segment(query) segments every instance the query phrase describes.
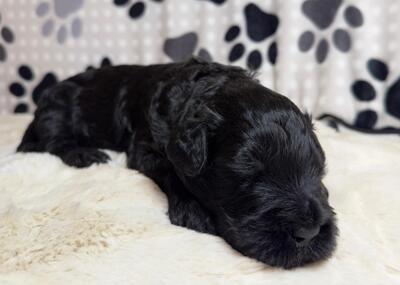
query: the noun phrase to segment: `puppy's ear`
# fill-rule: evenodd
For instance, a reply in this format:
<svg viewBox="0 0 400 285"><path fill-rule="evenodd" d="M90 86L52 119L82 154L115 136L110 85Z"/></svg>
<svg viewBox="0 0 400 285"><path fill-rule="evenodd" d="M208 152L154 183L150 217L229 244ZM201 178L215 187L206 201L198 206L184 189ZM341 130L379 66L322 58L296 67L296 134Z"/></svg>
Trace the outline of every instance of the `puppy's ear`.
<svg viewBox="0 0 400 285"><path fill-rule="evenodd" d="M169 96L174 107L174 113L170 116L174 118L170 124L169 139L166 148L168 158L177 170L187 176L196 176L201 172L207 161L209 140L212 136L215 129L220 125L222 118L218 113L210 108L212 104L212 98L225 81L225 77L219 76L202 76L198 74L189 82L184 82L179 84L180 88L174 88L175 93L178 89L180 94L173 94ZM182 100L174 100L178 97Z"/></svg>
<svg viewBox="0 0 400 285"><path fill-rule="evenodd" d="M199 174L207 162L208 150L208 142L214 131L221 121L221 117L204 105L194 106L193 110L183 118L180 119L180 123L176 131L172 131L171 138L167 146L167 154L169 159L174 165L177 170L188 176L195 176Z"/></svg>

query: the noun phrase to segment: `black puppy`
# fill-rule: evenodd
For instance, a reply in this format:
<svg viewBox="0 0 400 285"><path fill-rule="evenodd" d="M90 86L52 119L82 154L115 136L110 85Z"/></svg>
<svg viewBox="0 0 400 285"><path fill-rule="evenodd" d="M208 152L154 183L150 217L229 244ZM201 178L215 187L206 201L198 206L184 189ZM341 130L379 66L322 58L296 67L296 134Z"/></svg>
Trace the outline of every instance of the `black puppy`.
<svg viewBox="0 0 400 285"><path fill-rule="evenodd" d="M119 66L87 71L70 78L47 90L40 98L35 118L26 131L18 150L23 152L34 151L51 153L60 157L66 164L78 167L86 167L94 163L106 162L109 157L100 148L126 152L128 159L128 167L138 170L153 179L167 195L169 204L169 216L172 223L202 232L220 235L234 248L244 254L270 265L291 268L330 257L335 247L337 229L335 225L334 213L328 202L328 193L321 181L324 174L325 156L314 133L310 118L302 113L290 100L262 86L244 70L215 63L205 63L194 59L184 63L144 66Z"/></svg>

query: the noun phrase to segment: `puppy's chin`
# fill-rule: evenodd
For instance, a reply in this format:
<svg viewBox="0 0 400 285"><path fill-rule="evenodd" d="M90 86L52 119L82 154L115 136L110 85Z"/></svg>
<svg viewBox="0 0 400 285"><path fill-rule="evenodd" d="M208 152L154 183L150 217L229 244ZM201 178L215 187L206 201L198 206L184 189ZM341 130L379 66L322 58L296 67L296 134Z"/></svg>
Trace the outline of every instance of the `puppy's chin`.
<svg viewBox="0 0 400 285"><path fill-rule="evenodd" d="M247 256L258 260L268 265L276 267L281 267L286 269L290 269L319 261L322 261L330 257L334 251L336 246L336 240L338 231L335 218L333 217L321 226L318 236L317 234L310 242L305 245L300 245L293 237L292 232L286 231L275 231L261 230L256 227L248 225L237 228L231 224L222 234L232 247Z"/></svg>

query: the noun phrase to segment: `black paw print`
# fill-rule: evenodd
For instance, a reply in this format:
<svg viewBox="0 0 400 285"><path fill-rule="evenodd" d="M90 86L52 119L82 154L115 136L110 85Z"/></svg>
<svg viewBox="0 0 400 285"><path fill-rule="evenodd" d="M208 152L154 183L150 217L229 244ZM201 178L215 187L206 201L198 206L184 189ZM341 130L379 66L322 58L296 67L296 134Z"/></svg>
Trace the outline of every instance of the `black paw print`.
<svg viewBox="0 0 400 285"><path fill-rule="evenodd" d="M10 44L14 42L14 34L12 30L7 26L2 26L1 23L2 19L0 13L0 35L1 33L0 40L0 62L6 61L7 55L6 49L4 45L1 41L2 41L5 43Z"/></svg>
<svg viewBox="0 0 400 285"><path fill-rule="evenodd" d="M111 60L106 56L107 57L103 57L100 63L99 68L108 67L112 66L113 65ZM91 65L87 66L86 70L92 70L96 68L97 67L95 67Z"/></svg>
<svg viewBox="0 0 400 285"><path fill-rule="evenodd" d="M344 0L306 0L301 7L304 14L316 27L322 31L328 28L334 22L336 15L340 8ZM350 35L346 29L340 28L336 28L331 35L333 43L337 50L344 52L348 52L351 48L352 43ZM347 6L343 12L343 16L347 24L352 28L359 28L364 22L362 13L356 6ZM300 35L298 43L300 51L306 52L312 49L316 40L316 33L312 31L307 30ZM327 57L329 52L329 41L322 35L316 45L315 55L318 63L323 63Z"/></svg>
<svg viewBox="0 0 400 285"><path fill-rule="evenodd" d="M166 39L163 45L163 50L166 55L175 62L185 61L196 53L198 42L198 38L197 33L193 32L189 32L184 34L177 37L171 38ZM210 62L212 61L212 57L208 51L204 48L199 48L197 52L197 56L202 59L206 61Z"/></svg>
<svg viewBox="0 0 400 285"><path fill-rule="evenodd" d="M117 6L122 7L129 6L128 13L129 17L133 19L137 19L144 15L146 8L146 3L143 1L133 1L132 5L130 2L132 2L129 0L113 0L114 4ZM163 0L150 0L157 3L165 1Z"/></svg>
<svg viewBox="0 0 400 285"><path fill-rule="evenodd" d="M9 90L11 94L20 99L24 98L28 94L26 86L32 90L32 101L36 104L44 90L53 85L58 81L56 76L50 72L44 74L40 81L36 82L32 88L31 83L35 78L34 72L32 70L28 65L21 65L18 69L18 74L21 80L13 82L9 85ZM25 102L21 102L24 100L18 100L14 110L15 113L25 113L29 111L29 107L25 99Z"/></svg>
<svg viewBox="0 0 400 285"><path fill-rule="evenodd" d="M400 76L396 81L392 83L386 91L384 98L384 106L387 113L399 119L400 119ZM370 82L361 79L353 82L351 90L357 100L365 102L371 102L376 98L377 94L376 90ZM378 59L370 59L367 63L367 70L371 77L376 80L382 82L386 82L389 74L389 69L386 63ZM373 129L378 119L378 115L376 111L370 109L366 109L359 112L356 117L354 124L357 127L361 129Z"/></svg>
<svg viewBox="0 0 400 285"><path fill-rule="evenodd" d="M250 3L245 6L244 11L246 26L247 37L251 40L257 43L261 43L264 45L266 39L267 39L275 34L278 28L279 20L276 15L267 13L263 11L256 5L252 3ZM274 40L269 46L265 52L261 51L257 48L248 53L246 63L248 67L253 70L257 70L262 65L264 54L268 59L271 64L275 64L277 59L278 51L277 44ZM228 61L232 63L242 58L246 53L246 47L241 41L237 41L230 50L228 57ZM233 42L241 35L241 28L237 25L231 25L228 29L225 35L225 42Z"/></svg>

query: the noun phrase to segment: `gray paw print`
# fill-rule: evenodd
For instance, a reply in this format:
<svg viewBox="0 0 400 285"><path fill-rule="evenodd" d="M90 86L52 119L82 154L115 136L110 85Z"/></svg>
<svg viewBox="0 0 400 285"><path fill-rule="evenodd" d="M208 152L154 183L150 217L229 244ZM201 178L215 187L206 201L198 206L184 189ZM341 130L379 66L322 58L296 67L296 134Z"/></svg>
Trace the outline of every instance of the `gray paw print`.
<svg viewBox="0 0 400 285"><path fill-rule="evenodd" d="M47 37L52 35L56 32L57 43L63 44L67 40L69 32L73 38L79 38L82 32L82 21L79 17L74 14L82 8L84 0L48 0L42 2L37 6L36 10L36 14L40 17L47 17L42 27L41 31L43 36ZM51 14L51 7L53 12Z"/></svg>
<svg viewBox="0 0 400 285"><path fill-rule="evenodd" d="M318 63L323 63L328 56L330 44L329 38L330 36L334 47L338 50L344 53L349 52L353 43L348 29L353 29L362 26L364 21L362 12L357 7L349 5L350 6L344 5L344 0L305 0L302 5L302 12L319 30L319 32L308 30L302 33L299 38L298 44L300 51L307 52L315 46L315 56ZM340 12L342 4L345 7L341 14L348 26L349 27L339 28L335 26L331 35L328 35L332 32L329 29L335 22L336 15Z"/></svg>
<svg viewBox="0 0 400 285"><path fill-rule="evenodd" d="M202 48L197 49L198 39L197 33L193 32L189 32L180 36L172 38L168 38L164 41L163 49L166 55L175 62L179 62L184 61L194 55L197 50L197 54L198 57L206 61L211 62L213 57L211 55L206 49Z"/></svg>
<svg viewBox="0 0 400 285"><path fill-rule="evenodd" d="M7 26L2 24L2 20L1 15L0 13L0 62L6 61L7 55L5 44L9 44L13 43L15 38L14 35L13 31Z"/></svg>

